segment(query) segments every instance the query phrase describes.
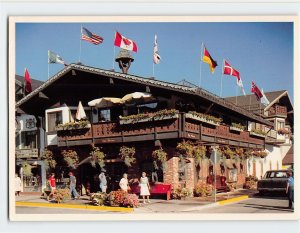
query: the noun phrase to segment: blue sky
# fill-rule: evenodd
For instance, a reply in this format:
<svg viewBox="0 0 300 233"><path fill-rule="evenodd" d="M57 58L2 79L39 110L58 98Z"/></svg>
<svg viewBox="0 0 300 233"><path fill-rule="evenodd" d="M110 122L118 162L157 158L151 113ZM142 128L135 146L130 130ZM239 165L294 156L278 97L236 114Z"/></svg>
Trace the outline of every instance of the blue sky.
<svg viewBox="0 0 300 233"><path fill-rule="evenodd" d="M239 71L247 94L249 94L252 80L256 83L259 88L263 88L265 92L269 91L286 89L293 100L293 24L270 22L265 23L239 22L235 23L87 23L81 24L94 33L103 37L105 42L97 46L85 41L81 41L81 62L86 65L106 69L112 69L114 57L114 34L116 30L126 37L135 41L138 47L138 53L133 53L134 61L129 71L130 74L146 77L152 76L154 35L157 34L159 50L161 57L161 63L155 66L155 75L156 79L175 83L183 79L198 85L200 84L201 45L202 41L213 58L218 64L214 74L210 73L209 66L203 62L201 66L201 87L215 94L220 96L222 72L222 62L225 58L233 67ZM44 81L48 78L47 50L50 50L58 54L68 63L78 62L80 47L80 23L18 23L16 27L16 74L23 75L26 66L32 78ZM222 97L233 96L240 93L237 89L235 77L224 75L222 81ZM50 77L63 68L62 64L50 64ZM119 48L115 47L115 55L118 55ZM115 63L115 69L119 71L118 67Z"/></svg>

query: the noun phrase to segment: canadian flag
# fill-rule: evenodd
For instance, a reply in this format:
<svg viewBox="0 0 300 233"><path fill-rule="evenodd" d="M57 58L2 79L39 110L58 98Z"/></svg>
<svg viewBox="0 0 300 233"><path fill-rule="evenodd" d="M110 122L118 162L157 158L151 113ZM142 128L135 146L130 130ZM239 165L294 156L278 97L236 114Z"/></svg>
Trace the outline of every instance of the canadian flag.
<svg viewBox="0 0 300 233"><path fill-rule="evenodd" d="M115 34L115 38L114 45L118 47L122 48L126 50L131 50L129 51L137 52L137 47L136 43L132 40L128 39L120 34L121 33L116 32Z"/></svg>

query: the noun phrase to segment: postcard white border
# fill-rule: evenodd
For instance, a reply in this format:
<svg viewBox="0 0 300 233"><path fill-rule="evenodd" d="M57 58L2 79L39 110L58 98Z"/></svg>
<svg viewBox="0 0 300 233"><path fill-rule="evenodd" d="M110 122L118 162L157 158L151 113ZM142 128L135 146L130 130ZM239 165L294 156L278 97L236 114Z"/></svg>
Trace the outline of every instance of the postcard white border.
<svg viewBox="0 0 300 233"><path fill-rule="evenodd" d="M65 17L59 16L43 16L29 17L15 16L9 18L9 98L10 102L9 115L9 128L14 130L14 120L15 116L14 105L14 95L15 59L15 24L19 22L150 22L238 22L294 22L294 53L294 88L299 85L299 80L295 78L299 76L299 59L298 54L299 49L298 26L298 17L294 16L200 16L142 16L106 16L102 17L84 16L69 16ZM10 219L16 221L44 221L46 217L50 221L72 221L83 220L87 221L112 220L151 220L162 221L171 220L175 221L180 220L265 220L295 220L299 219L299 199L296 200L295 212L290 214L255 214L255 217L251 214L178 214L118 214L88 215L88 216L72 214L56 215L39 215L15 214L14 182L10 179L10 192L9 205L10 209L9 214ZM14 178L14 171L15 163L14 159L10 159L9 164L9 176ZM14 131L10 129L9 136L9 148L15 148L14 137ZM299 186L296 185L295 194L296 198L299 192ZM295 103L294 107L297 106L298 100L297 94L295 96ZM299 173L297 168L295 177L299 177ZM295 164L299 163L296 155L295 157ZM295 156L299 149L295 148ZM295 117L297 114L297 110L295 107ZM15 150L10 150L11 155ZM295 120L295 128L298 127ZM294 139L297 140L297 134Z"/></svg>

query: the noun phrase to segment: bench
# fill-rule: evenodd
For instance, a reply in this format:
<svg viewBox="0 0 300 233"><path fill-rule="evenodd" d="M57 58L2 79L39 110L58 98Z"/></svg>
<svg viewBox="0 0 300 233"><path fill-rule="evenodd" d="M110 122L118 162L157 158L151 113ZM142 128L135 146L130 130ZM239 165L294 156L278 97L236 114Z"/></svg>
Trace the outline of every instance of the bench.
<svg viewBox="0 0 300 233"><path fill-rule="evenodd" d="M166 195L167 200L170 200L171 198L171 188L172 190L171 184L159 183L151 183L150 181L150 194L153 195L163 194ZM131 192L137 194L138 196L140 192L140 188L138 183L137 182L130 185L131 191Z"/></svg>

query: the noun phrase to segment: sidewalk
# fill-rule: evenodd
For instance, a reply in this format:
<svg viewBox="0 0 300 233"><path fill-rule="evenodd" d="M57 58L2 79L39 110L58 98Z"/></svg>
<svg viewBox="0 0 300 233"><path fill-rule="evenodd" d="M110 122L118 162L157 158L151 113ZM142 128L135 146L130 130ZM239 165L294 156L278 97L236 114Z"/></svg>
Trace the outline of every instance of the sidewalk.
<svg viewBox="0 0 300 233"><path fill-rule="evenodd" d="M24 195L16 197L16 205L19 206L53 208L63 208L84 209L101 211L110 212L123 212L146 213L167 213L186 212L200 210L204 208L207 208L218 205L223 205L249 198L258 192L251 190L240 189L233 192L223 193L218 193L216 199L217 202L215 202L214 197L195 197L187 198L184 200L173 200L151 199L151 203L147 204L142 204L142 200L140 200L141 206L138 208L111 207L107 206L94 206L90 205L89 196L83 196L78 200L68 200L64 203L58 204L54 202L49 202L44 198L38 195Z"/></svg>

